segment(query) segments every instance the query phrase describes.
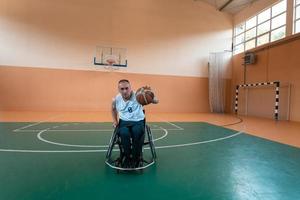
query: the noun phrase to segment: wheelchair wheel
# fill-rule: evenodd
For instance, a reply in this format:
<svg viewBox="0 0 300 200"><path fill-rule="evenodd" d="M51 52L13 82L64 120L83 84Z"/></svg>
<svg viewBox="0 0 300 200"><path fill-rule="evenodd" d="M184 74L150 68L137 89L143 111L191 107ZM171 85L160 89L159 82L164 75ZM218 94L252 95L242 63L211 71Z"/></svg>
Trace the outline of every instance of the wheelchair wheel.
<svg viewBox="0 0 300 200"><path fill-rule="evenodd" d="M154 144L153 139L152 133L150 128L147 124L146 127L146 129L148 137L149 144L152 155L154 160L156 160L157 157Z"/></svg>
<svg viewBox="0 0 300 200"><path fill-rule="evenodd" d="M106 160L110 159L111 157L112 151L117 140L117 137L118 127L115 128L110 140L108 150L106 154Z"/></svg>
<svg viewBox="0 0 300 200"><path fill-rule="evenodd" d="M106 155L106 159L105 163L112 168L115 169L118 174L122 172L134 171L142 174L146 168L150 167L151 165L155 164L156 156L155 145L154 147L153 139L150 127L147 125L145 125L145 133L148 141L143 144L144 145L149 145L150 153L152 157L151 159L144 160L143 157L143 151L142 153L142 157L137 167L135 164L127 166L122 162L124 162L123 158L124 154L124 150L122 147L120 139L118 135L118 127L116 127L111 137ZM119 157L116 158L114 153L113 152L114 146L117 144L119 146L119 150L120 152Z"/></svg>

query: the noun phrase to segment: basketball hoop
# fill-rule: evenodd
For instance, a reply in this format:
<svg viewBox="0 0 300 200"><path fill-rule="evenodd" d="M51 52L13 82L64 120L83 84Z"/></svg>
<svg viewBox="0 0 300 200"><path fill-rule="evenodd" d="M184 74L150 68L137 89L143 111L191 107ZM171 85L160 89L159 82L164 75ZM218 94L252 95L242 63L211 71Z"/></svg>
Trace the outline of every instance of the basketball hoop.
<svg viewBox="0 0 300 200"><path fill-rule="evenodd" d="M109 66L114 66L112 65L116 63L116 60L109 58L111 59L107 59L106 62L106 64L107 62Z"/></svg>
<svg viewBox="0 0 300 200"><path fill-rule="evenodd" d="M125 48L112 47L102 46L96 46L96 51L94 59L94 65L98 65L102 66L106 69L110 70L111 71L115 70L119 70L120 68L127 67L127 61L126 57L127 49Z"/></svg>
<svg viewBox="0 0 300 200"><path fill-rule="evenodd" d="M113 65L118 63L118 59L117 56L113 55L106 55L104 60L105 62L105 66L106 64L105 68L110 70L113 71L111 70L116 70L119 68L117 67L113 67L115 66Z"/></svg>
<svg viewBox="0 0 300 200"><path fill-rule="evenodd" d="M118 58L114 55L106 55L104 61L105 59L105 64L109 65L107 66L112 66L118 62Z"/></svg>

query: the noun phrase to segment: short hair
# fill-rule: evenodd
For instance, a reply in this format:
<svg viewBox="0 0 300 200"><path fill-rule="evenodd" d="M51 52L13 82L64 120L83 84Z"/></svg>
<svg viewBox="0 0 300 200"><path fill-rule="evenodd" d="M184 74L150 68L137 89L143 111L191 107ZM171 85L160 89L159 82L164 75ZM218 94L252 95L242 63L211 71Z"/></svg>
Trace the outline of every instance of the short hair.
<svg viewBox="0 0 300 200"><path fill-rule="evenodd" d="M120 79L122 80L119 80L118 84L123 83L125 82L130 84L129 80L125 79Z"/></svg>

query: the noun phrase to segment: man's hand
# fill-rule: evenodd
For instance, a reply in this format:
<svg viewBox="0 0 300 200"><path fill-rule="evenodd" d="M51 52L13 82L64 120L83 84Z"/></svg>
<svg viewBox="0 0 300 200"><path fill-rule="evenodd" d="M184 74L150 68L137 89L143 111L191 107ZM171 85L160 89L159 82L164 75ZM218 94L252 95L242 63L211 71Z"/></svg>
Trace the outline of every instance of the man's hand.
<svg viewBox="0 0 300 200"><path fill-rule="evenodd" d="M159 102L159 101L156 97L155 95L151 103L156 104L160 103ZM146 86L143 87L144 90L150 90L151 92L151 87L146 85Z"/></svg>
<svg viewBox="0 0 300 200"><path fill-rule="evenodd" d="M144 86L144 88L143 86L144 90L151 90L151 87L149 86Z"/></svg>
<svg viewBox="0 0 300 200"><path fill-rule="evenodd" d="M114 121L113 123L113 127L116 128L118 126L118 122Z"/></svg>
<svg viewBox="0 0 300 200"><path fill-rule="evenodd" d="M159 102L159 100L154 96L153 100L152 101L153 104L158 104Z"/></svg>

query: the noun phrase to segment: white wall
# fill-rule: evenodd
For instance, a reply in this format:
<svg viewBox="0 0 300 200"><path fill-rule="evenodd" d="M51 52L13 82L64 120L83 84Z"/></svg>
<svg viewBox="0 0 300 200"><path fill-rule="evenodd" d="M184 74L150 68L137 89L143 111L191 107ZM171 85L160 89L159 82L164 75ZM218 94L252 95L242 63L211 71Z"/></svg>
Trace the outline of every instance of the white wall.
<svg viewBox="0 0 300 200"><path fill-rule="evenodd" d="M233 17L217 11L211 6L203 2L190 0L63 0L0 0L0 65L59 68L86 69L95 69L92 62L96 45L103 44L128 48L128 59L129 67L122 71L136 73L157 74L207 77L207 64L209 52L216 52L231 49Z"/></svg>

